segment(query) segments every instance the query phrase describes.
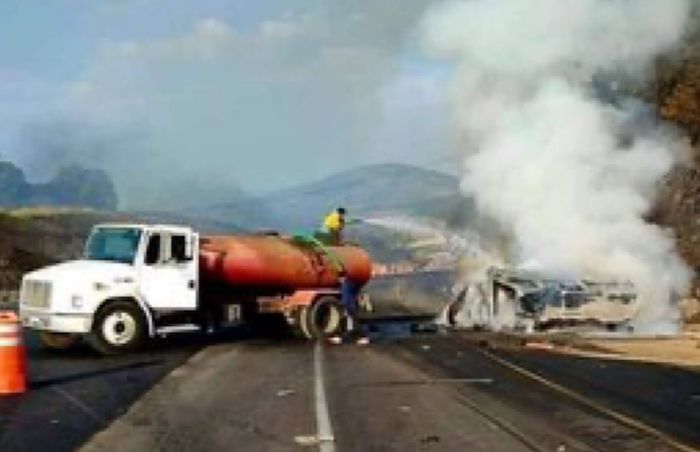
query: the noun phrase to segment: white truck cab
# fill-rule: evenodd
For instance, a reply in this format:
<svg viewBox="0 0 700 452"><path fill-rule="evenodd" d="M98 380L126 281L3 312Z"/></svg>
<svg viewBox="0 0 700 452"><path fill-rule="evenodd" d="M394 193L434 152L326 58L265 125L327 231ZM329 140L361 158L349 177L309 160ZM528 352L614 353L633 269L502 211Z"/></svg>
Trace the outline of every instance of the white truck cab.
<svg viewBox="0 0 700 452"><path fill-rule="evenodd" d="M25 327L41 331L42 340L51 347L67 346L79 337L84 336L92 346L103 353L112 353L137 349L145 339L158 333L158 317L194 313L198 310L199 235L190 228L170 225L105 224L94 227L88 239L82 259L63 263L41 269L28 274L23 278L20 295L20 318Z"/></svg>

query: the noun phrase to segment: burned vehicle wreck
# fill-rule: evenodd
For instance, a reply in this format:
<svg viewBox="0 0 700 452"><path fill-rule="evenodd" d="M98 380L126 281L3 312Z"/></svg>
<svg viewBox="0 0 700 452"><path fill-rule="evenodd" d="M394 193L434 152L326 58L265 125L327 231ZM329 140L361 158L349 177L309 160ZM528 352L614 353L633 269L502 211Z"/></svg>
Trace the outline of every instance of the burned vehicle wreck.
<svg viewBox="0 0 700 452"><path fill-rule="evenodd" d="M487 272L485 281L469 284L460 290L454 300L447 308L446 319L449 325L485 329L507 329L531 331L541 331L560 327L593 326L614 330L622 328L630 329L629 321L633 318L637 307L638 295L633 284L629 282L555 278L542 273L525 270L496 268L492 267Z"/></svg>

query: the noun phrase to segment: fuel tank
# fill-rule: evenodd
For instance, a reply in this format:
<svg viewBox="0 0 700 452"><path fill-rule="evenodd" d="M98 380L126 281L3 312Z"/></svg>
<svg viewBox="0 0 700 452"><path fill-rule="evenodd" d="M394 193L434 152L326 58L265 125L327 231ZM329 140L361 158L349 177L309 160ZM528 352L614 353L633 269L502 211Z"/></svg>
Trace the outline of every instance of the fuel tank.
<svg viewBox="0 0 700 452"><path fill-rule="evenodd" d="M204 281L211 281L241 288L275 288L291 290L337 287L339 280L339 272L329 256L317 249L296 244L292 239L275 235L242 235L238 236L210 236L202 238L200 249L200 272ZM371 261L369 255L360 247L347 245L326 248L342 264L348 278L359 286L366 284L371 276Z"/></svg>

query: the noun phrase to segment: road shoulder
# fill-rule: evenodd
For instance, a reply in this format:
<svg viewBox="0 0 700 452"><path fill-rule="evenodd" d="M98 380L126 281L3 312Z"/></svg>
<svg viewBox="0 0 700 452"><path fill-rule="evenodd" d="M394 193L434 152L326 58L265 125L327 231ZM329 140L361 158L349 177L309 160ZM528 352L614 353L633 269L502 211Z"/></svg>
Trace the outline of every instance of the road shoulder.
<svg viewBox="0 0 700 452"><path fill-rule="evenodd" d="M81 450L86 451L119 450L125 452L151 450L183 451L240 449L262 451L288 450L296 447L295 438L315 433L311 392L313 388L310 361L312 350L305 343L282 347L277 345L223 344L209 347L192 357L187 363L175 370L132 406L130 410L104 431L94 436Z"/></svg>

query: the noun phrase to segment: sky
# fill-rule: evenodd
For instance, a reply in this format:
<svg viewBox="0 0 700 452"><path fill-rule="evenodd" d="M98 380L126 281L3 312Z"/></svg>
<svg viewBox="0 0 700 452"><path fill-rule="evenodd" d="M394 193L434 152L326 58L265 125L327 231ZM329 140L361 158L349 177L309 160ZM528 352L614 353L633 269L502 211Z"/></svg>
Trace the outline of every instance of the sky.
<svg viewBox="0 0 700 452"><path fill-rule="evenodd" d="M418 34L419 24L431 0L387 0L364 2L353 0L197 0L6 0L0 3L0 155L21 165L34 180L47 179L61 165L78 163L107 170L114 177L125 207L148 208L204 197L210 202L223 202L239 196L268 192L322 177L345 169L372 163L400 162L447 170L455 165L452 139L446 129L449 115L444 95L446 69L424 57Z"/></svg>

